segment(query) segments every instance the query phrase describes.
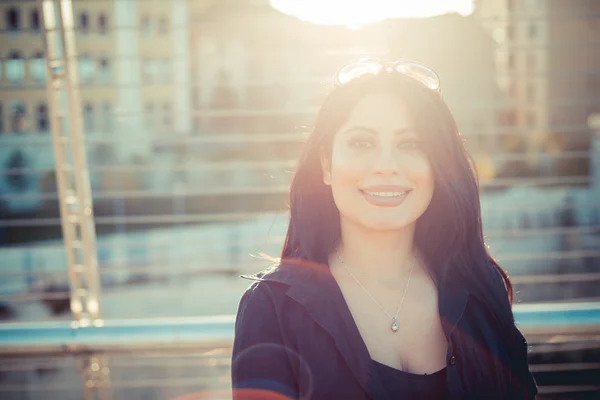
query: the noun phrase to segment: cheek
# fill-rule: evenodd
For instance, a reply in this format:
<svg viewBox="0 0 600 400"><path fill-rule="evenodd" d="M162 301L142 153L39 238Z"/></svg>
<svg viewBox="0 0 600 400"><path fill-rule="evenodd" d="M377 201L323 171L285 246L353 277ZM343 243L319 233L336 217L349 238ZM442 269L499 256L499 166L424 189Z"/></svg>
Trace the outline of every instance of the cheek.
<svg viewBox="0 0 600 400"><path fill-rule="evenodd" d="M429 185L433 184L433 171L431 165L428 160L424 157L420 157L413 159L411 163L405 168L407 176L410 180L415 182L418 186L425 185Z"/></svg>
<svg viewBox="0 0 600 400"><path fill-rule="evenodd" d="M429 161L424 156L418 160L414 160L410 167L406 168L406 176L415 187L419 195L418 197L428 204L431 199L434 191L435 181L432 167Z"/></svg>
<svg viewBox="0 0 600 400"><path fill-rule="evenodd" d="M358 162L356 158L351 156L348 153L340 152L339 153L333 154L331 168L332 185L338 184L339 185L352 185L356 187L358 184L358 180L364 177L365 171L364 163Z"/></svg>

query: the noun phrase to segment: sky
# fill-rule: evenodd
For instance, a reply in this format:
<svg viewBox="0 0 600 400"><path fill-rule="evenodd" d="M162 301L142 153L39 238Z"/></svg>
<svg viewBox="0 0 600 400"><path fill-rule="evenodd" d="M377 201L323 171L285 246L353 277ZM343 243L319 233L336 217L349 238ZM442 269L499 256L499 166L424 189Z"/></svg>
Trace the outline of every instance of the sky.
<svg viewBox="0 0 600 400"><path fill-rule="evenodd" d="M285 14L294 15L300 19L320 24L363 25L394 17L399 18L422 18L454 12L467 16L473 12L473 0L270 0L272 6Z"/></svg>

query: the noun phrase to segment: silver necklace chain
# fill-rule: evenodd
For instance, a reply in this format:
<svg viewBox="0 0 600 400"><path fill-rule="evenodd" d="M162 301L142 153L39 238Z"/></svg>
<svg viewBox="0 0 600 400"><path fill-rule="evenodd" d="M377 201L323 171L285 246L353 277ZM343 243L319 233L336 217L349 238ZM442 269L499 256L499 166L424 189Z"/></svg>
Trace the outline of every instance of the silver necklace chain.
<svg viewBox="0 0 600 400"><path fill-rule="evenodd" d="M343 267L344 267L356 282L365 292L371 299L392 321L391 330L395 333L399 330L397 319L399 312L403 304L411 278L413 269L416 261L416 257L414 257L410 267L409 274L401 300L397 310L394 316L390 315L385 308L378 302L358 279L352 271L346 264L337 250L336 249L336 254Z"/></svg>

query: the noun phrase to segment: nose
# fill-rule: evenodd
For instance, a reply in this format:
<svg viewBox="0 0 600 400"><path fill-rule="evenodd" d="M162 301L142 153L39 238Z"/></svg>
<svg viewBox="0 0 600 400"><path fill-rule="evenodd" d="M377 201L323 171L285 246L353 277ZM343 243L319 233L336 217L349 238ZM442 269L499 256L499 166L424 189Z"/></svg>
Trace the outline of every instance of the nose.
<svg viewBox="0 0 600 400"><path fill-rule="evenodd" d="M376 161L374 165L373 173L377 175L399 175L399 165L397 157L392 148L387 148L380 151L377 157Z"/></svg>

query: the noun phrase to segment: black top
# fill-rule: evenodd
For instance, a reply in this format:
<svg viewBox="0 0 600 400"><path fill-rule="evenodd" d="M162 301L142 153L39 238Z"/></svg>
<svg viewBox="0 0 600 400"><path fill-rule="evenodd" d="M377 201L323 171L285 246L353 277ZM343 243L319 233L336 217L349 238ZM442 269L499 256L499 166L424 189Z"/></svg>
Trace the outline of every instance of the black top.
<svg viewBox="0 0 600 400"><path fill-rule="evenodd" d="M444 400L450 398L446 379L446 367L432 374L416 374L396 369L373 360L374 367L390 397L394 399L400 398L410 400Z"/></svg>
<svg viewBox="0 0 600 400"><path fill-rule="evenodd" d="M378 373L342 293L328 267L316 263L287 261L279 265L246 278L255 281L242 296L236 319L231 371L234 400L269 398L264 392L279 394L292 399L331 400L343 399L362 400L395 400L396 396L391 396ZM510 340L499 340L498 328L488 310L461 283L448 280L440 283L438 307L443 330L448 343L446 358L446 373L447 389L454 400L532 400L537 392L537 385L528 367L527 344L521 332L513 325ZM505 291L505 286L501 276L497 272L497 289Z"/></svg>

